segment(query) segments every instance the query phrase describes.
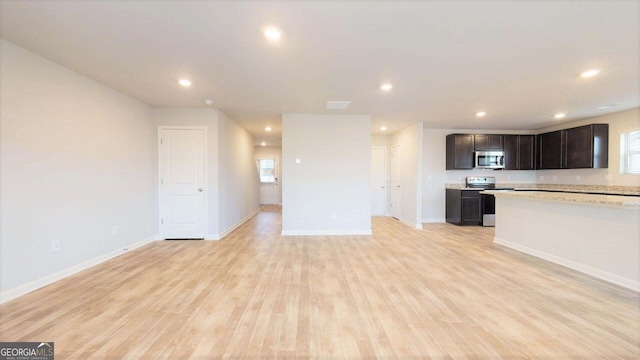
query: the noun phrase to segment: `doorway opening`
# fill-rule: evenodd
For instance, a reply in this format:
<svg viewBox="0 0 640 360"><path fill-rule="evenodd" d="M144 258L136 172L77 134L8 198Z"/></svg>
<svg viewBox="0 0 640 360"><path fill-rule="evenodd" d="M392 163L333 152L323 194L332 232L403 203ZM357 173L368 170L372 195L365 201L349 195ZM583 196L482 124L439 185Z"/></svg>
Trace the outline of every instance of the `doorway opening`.
<svg viewBox="0 0 640 360"><path fill-rule="evenodd" d="M274 155L275 156L259 156L255 158L260 180L260 205L279 205L279 195L280 191L279 186L279 157Z"/></svg>

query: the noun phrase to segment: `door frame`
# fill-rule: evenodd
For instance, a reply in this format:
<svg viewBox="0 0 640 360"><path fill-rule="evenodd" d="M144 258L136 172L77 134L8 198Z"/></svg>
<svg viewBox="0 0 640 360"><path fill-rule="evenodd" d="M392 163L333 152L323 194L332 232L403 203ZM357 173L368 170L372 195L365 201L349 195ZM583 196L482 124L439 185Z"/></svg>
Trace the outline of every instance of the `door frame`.
<svg viewBox="0 0 640 360"><path fill-rule="evenodd" d="M384 187L385 185L384 192L384 203L383 214L380 216L391 216L390 212L388 212L388 197L390 196L389 183L389 168L388 159L389 155L387 146L380 145L371 146L373 153L373 149L384 149Z"/></svg>
<svg viewBox="0 0 640 360"><path fill-rule="evenodd" d="M161 223L162 215L161 209L162 189L161 183L162 179L162 134L163 130L202 130L204 139L203 143L204 179L205 195L204 204L204 225L204 232L203 236L206 240L209 231L208 204L208 193L211 189L208 189L208 127L206 126L158 126L157 147L158 166L157 169L157 212L158 218L157 227L159 240L165 240L163 236Z"/></svg>
<svg viewBox="0 0 640 360"><path fill-rule="evenodd" d="M400 174L398 174L399 179L393 179L391 175L392 170L390 173L390 185L394 187L394 181L397 181L401 186L402 173L402 169L401 164L399 162L398 167ZM394 162L393 157L394 149L397 149L397 153L400 154L401 148L400 144L391 145L390 162ZM398 207L399 215L397 219L402 221L402 206ZM402 203L402 189L400 185L400 200ZM393 201L393 189L390 190L391 201ZM396 207L391 208L391 217L395 217L393 216L393 212ZM395 160L400 162L400 159Z"/></svg>
<svg viewBox="0 0 640 360"><path fill-rule="evenodd" d="M276 181L277 185L276 186L277 191L276 198L276 204L274 205L281 205L280 196L281 173L281 169L279 163L279 155L273 155L269 156L265 155L254 155L254 163L261 159L275 159ZM259 181L260 187L263 183ZM260 175L258 172L258 178ZM259 172L259 168L258 171Z"/></svg>

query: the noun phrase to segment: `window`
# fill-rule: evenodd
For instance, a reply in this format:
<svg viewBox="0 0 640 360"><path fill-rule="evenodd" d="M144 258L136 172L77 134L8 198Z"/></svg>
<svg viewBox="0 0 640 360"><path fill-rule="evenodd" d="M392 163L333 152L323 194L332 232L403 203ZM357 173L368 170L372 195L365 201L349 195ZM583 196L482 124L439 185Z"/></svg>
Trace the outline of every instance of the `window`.
<svg viewBox="0 0 640 360"><path fill-rule="evenodd" d="M640 130L634 130L621 134L620 141L620 174L640 174Z"/></svg>
<svg viewBox="0 0 640 360"><path fill-rule="evenodd" d="M275 159L260 159L257 160L260 179L261 183L273 183L276 181L275 172Z"/></svg>

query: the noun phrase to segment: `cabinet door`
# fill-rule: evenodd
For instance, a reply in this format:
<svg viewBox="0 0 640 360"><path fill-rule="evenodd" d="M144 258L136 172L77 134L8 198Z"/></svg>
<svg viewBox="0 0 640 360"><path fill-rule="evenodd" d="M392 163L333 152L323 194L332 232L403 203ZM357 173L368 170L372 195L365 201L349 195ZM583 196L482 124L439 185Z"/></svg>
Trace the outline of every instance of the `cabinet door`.
<svg viewBox="0 0 640 360"><path fill-rule="evenodd" d="M474 137L475 143L475 147L474 147L476 151L499 151L503 150L503 135L480 134L476 134Z"/></svg>
<svg viewBox="0 0 640 360"><path fill-rule="evenodd" d="M535 169L535 135L518 135L518 170L531 170ZM506 140L505 142L505 148L506 146Z"/></svg>
<svg viewBox="0 0 640 360"><path fill-rule="evenodd" d="M538 137L538 156L539 154L538 164L540 169L560 169L562 166L562 131L555 131L553 132L540 134Z"/></svg>
<svg viewBox="0 0 640 360"><path fill-rule="evenodd" d="M454 169L472 169L474 166L474 156L473 152L474 146L474 140L473 135L467 134L460 134L455 136L454 154Z"/></svg>
<svg viewBox="0 0 640 360"><path fill-rule="evenodd" d="M493 151L502 151L503 149L503 135L488 135L488 142L489 142L488 146L488 150Z"/></svg>
<svg viewBox="0 0 640 360"><path fill-rule="evenodd" d="M477 151L484 151L488 150L489 146L489 140L488 135L478 134L474 136L475 144L474 149Z"/></svg>
<svg viewBox="0 0 640 360"><path fill-rule="evenodd" d="M518 135L504 135L503 139L504 141L505 170L518 170Z"/></svg>
<svg viewBox="0 0 640 360"><path fill-rule="evenodd" d="M593 167L593 127L590 125L563 130L565 138L565 146L563 168L589 168Z"/></svg>
<svg viewBox="0 0 640 360"><path fill-rule="evenodd" d="M481 217L481 210L482 210L480 197L464 197L464 194L461 200L461 211L462 219L461 223L464 225L480 225L482 220Z"/></svg>
<svg viewBox="0 0 640 360"><path fill-rule="evenodd" d="M461 223L461 195L462 191L458 189L446 189L446 222L458 225L462 224Z"/></svg>

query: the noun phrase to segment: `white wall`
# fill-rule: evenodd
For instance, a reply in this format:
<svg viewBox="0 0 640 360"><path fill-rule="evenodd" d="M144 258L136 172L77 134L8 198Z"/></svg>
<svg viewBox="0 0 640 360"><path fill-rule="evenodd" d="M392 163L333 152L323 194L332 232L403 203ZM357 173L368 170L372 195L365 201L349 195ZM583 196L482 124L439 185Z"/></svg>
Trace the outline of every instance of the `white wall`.
<svg viewBox="0 0 640 360"><path fill-rule="evenodd" d="M498 171L487 169L459 170L446 170L446 135L457 133L472 133L521 134L534 133L530 131L486 130L446 129L424 129L423 150L423 173L422 222L445 222L445 183L464 183L467 176L495 176L498 184L503 183L534 183L536 178L533 170L529 171L503 170Z"/></svg>
<svg viewBox="0 0 640 360"><path fill-rule="evenodd" d="M556 170L541 170L537 171L538 183L551 184L577 184L600 185L640 186L640 174L620 174L620 133L635 129L640 129L640 108L629 110L598 117L590 118L575 122L542 129L537 133L543 133L578 126L596 123L604 123L609 124L609 165L608 169L586 169ZM611 176L611 180L607 180L607 175ZM578 182L575 176L581 176ZM554 175L557 180L552 180Z"/></svg>
<svg viewBox="0 0 640 360"><path fill-rule="evenodd" d="M423 174L423 123L419 122L397 132L392 135L392 146L400 145L401 173L402 212L400 220L417 228L422 228L422 207L421 200L423 196L423 186L422 182Z"/></svg>
<svg viewBox="0 0 640 360"><path fill-rule="evenodd" d="M219 184L219 178L218 169L219 165L218 152L218 112L216 109L174 108L152 108L152 116L156 129L159 126L207 126L207 174L208 182L206 190L208 209L208 223L207 238L218 238L220 233L219 218L219 196L218 192ZM157 143L153 148L157 158ZM155 171L155 175L157 179L157 165Z"/></svg>
<svg viewBox="0 0 640 360"><path fill-rule="evenodd" d="M218 110L218 127L219 185L219 215L220 233L222 237L246 218L259 210L259 179L254 160L254 136L222 112Z"/></svg>
<svg viewBox="0 0 640 360"><path fill-rule="evenodd" d="M282 164L281 166L282 158L282 148L278 146L255 146L254 151L254 157L262 157L277 156L279 162L277 165L277 172L276 176L278 179L278 203L282 205L282 188L283 184L282 173Z"/></svg>
<svg viewBox="0 0 640 360"><path fill-rule="evenodd" d="M285 180L283 190L283 212L282 234L371 234L371 117L367 115L282 114L283 137L282 154L282 175ZM295 159L300 159L302 163L296 164Z"/></svg>
<svg viewBox="0 0 640 360"><path fill-rule="evenodd" d="M16 289L32 289L54 280L51 276L138 242L152 240L156 233L155 203L156 199L155 159L156 133L150 115L150 107L136 100L3 40L0 40L0 101L2 105L0 116L1 209L0 240L0 293L16 293ZM50 245L53 240L60 241L60 251L52 254ZM112 225L119 227L117 235L112 235Z"/></svg>

